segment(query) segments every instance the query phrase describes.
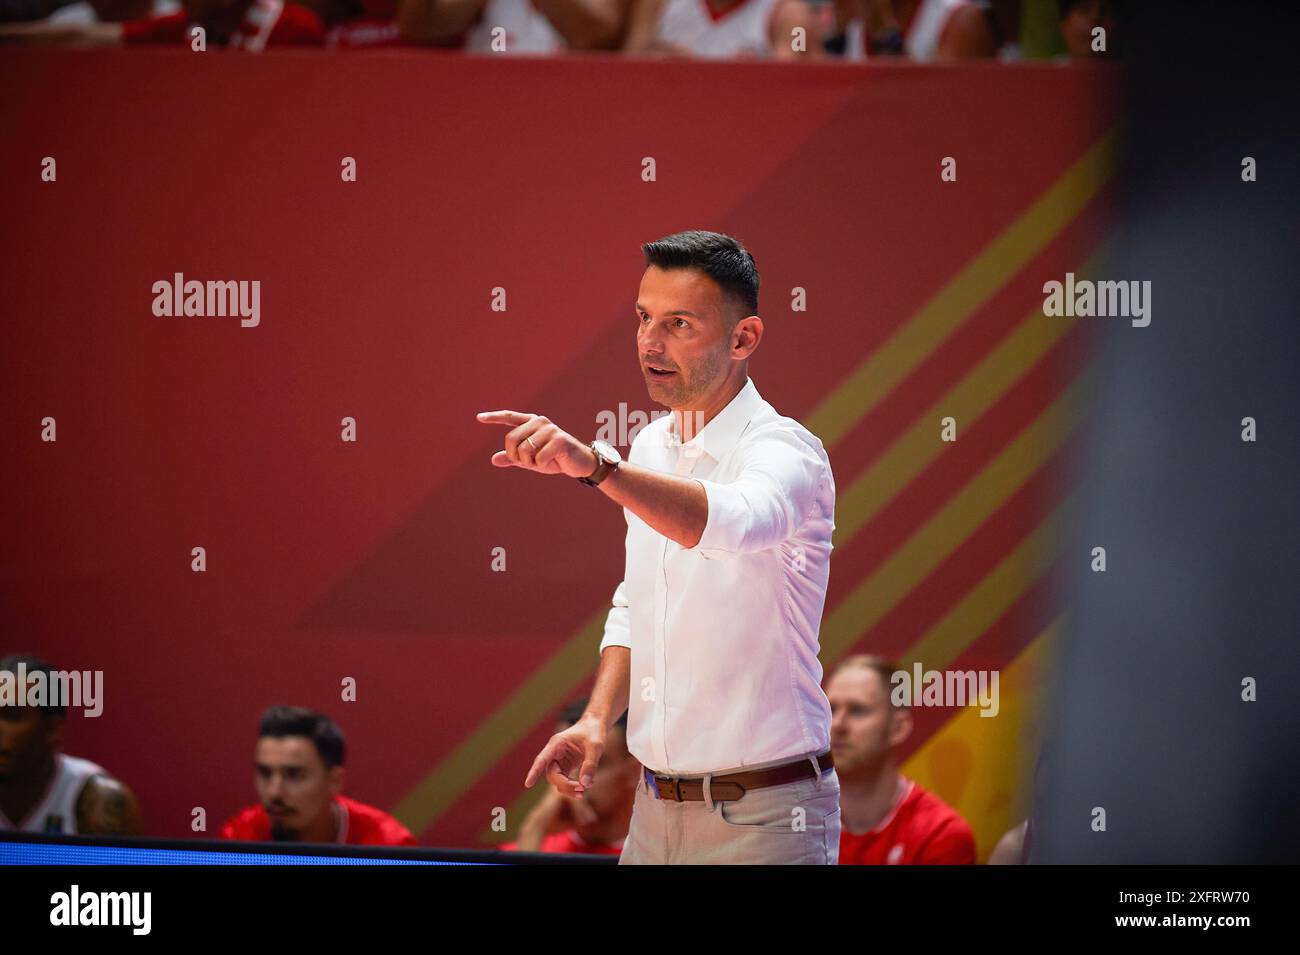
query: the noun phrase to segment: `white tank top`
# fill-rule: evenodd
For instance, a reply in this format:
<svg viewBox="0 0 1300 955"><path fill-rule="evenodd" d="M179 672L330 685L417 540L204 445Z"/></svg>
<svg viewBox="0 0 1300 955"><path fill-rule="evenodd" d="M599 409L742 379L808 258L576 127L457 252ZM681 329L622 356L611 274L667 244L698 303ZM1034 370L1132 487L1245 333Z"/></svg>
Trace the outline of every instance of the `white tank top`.
<svg viewBox="0 0 1300 955"><path fill-rule="evenodd" d="M665 0L658 24L658 39L683 46L697 56L705 58L723 58L746 54L761 57L771 57L770 23L775 7L783 0L745 0L721 13L714 13L704 0Z"/></svg>
<svg viewBox="0 0 1300 955"><path fill-rule="evenodd" d="M468 33L465 46L467 50L492 53L492 31L499 26L505 29L503 54L548 54L566 48L567 44L545 15L538 10L530 0L488 0L480 19Z"/></svg>
<svg viewBox="0 0 1300 955"><path fill-rule="evenodd" d="M91 761L58 753L56 757L55 771L43 798L28 815L21 826L17 826L0 811L0 830L15 830L34 833L77 834L76 804L87 781L95 775L107 775L105 769Z"/></svg>

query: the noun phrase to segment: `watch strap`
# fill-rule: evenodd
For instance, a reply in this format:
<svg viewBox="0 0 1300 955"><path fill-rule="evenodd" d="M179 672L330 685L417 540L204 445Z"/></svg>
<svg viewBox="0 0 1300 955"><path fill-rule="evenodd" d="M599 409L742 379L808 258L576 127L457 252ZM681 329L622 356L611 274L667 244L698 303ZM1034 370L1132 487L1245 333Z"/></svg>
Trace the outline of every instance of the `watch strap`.
<svg viewBox="0 0 1300 955"><path fill-rule="evenodd" d="M585 485L593 487L601 483L618 465L607 461L600 453L595 450L594 441L590 446L598 462L596 469L588 476L578 478L579 482Z"/></svg>

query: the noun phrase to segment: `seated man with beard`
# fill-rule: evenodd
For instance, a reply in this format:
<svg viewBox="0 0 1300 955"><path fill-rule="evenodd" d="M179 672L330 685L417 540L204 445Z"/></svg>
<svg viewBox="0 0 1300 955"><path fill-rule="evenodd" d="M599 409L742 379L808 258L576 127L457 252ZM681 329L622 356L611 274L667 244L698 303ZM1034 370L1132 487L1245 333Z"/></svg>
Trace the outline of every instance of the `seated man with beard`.
<svg viewBox="0 0 1300 955"><path fill-rule="evenodd" d="M319 842L357 845L416 845L416 839L401 823L383 811L341 795L344 779L344 739L337 725L325 715L305 709L276 704L263 713L255 756L255 782L260 804L246 808L226 822L219 835L226 840Z"/></svg>
<svg viewBox="0 0 1300 955"><path fill-rule="evenodd" d="M847 657L832 672L825 687L832 714L832 753L841 782L840 800L842 817L839 865L969 865L977 863L976 843L971 827L953 807L900 772L898 752L914 729L910 705L896 704L892 697L893 674L899 672L899 666L878 656L864 654Z"/></svg>

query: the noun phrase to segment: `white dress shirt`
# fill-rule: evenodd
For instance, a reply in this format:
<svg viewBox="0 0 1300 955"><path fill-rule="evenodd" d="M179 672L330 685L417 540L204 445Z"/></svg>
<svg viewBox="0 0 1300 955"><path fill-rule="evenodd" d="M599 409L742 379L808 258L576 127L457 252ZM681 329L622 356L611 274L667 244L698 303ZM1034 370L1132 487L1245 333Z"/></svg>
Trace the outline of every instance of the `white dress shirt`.
<svg viewBox="0 0 1300 955"><path fill-rule="evenodd" d="M793 419L780 415L763 399L750 378L729 404L688 442L681 444L675 412L658 417L635 435L627 458L632 464L697 480L708 495L708 517L701 541L688 549L665 537L624 507L627 525L625 577L615 591L600 650L615 644L631 648L627 748L646 767L667 775L699 775L772 765L829 749L830 706L820 684L819 629L828 580L836 487L822 441Z"/></svg>

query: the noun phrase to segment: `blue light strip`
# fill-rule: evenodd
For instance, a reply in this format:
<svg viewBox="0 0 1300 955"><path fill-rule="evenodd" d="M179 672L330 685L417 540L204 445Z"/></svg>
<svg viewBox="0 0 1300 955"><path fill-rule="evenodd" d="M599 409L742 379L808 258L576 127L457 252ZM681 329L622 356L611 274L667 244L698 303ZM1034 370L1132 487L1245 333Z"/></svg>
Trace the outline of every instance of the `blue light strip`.
<svg viewBox="0 0 1300 955"><path fill-rule="evenodd" d="M453 862L418 859L373 858L306 854L199 851L102 846L58 845L0 841L0 865L484 865L493 863Z"/></svg>

